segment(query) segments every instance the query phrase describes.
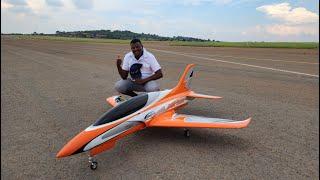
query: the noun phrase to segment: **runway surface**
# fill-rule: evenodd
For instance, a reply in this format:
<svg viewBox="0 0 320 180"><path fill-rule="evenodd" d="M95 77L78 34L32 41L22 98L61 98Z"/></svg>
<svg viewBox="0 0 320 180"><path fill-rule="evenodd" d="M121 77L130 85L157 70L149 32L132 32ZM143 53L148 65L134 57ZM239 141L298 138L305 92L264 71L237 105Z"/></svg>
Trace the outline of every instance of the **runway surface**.
<svg viewBox="0 0 320 180"><path fill-rule="evenodd" d="M217 102L206 100L194 100L179 113L239 120L252 116L252 121L247 129L191 129L190 139L183 137L183 130L178 128L151 128L142 130L119 141L114 149L97 155L99 166L95 172L89 169L87 153L61 159L55 158L57 152L75 135L90 125L111 107L105 103L105 98L117 94L113 87L114 83L120 78L116 69L116 57L130 51L129 44L101 44L37 40L16 40L9 37L1 36L1 179L216 179L319 179L319 50L229 48L207 47L177 47L169 46L165 43L144 43L144 47L155 55L163 69L164 77L159 81L162 89L169 89L175 86L185 66L190 63L196 63L196 67L191 86L195 92L225 97Z"/></svg>

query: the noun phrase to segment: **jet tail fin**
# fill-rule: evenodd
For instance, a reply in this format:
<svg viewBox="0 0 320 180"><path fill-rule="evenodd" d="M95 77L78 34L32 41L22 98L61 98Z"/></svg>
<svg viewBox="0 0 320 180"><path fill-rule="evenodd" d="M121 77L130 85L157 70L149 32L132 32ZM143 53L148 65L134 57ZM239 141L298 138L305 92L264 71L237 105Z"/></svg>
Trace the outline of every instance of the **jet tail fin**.
<svg viewBox="0 0 320 180"><path fill-rule="evenodd" d="M182 92L187 91L191 88L190 87L191 80L193 76L193 67L196 65L194 64L188 64L179 80L178 84L173 88L170 94L177 94Z"/></svg>

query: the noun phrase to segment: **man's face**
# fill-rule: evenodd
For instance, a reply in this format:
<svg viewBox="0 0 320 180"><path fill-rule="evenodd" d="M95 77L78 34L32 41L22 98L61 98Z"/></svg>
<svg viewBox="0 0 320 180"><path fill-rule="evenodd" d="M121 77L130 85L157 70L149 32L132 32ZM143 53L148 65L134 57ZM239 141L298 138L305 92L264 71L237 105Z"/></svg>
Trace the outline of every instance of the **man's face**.
<svg viewBox="0 0 320 180"><path fill-rule="evenodd" d="M141 43L137 42L136 43L130 44L131 48L132 51L135 57L139 57L140 58L142 54L142 51L143 47Z"/></svg>

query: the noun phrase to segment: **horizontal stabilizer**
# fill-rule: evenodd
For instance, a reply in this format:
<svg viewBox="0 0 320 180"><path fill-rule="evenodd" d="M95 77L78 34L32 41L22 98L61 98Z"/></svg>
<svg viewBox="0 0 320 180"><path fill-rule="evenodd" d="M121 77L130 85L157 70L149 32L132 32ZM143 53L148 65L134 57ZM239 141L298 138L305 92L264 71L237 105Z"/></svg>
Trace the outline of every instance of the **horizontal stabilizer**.
<svg viewBox="0 0 320 180"><path fill-rule="evenodd" d="M106 102L110 104L110 105L114 107L121 103L125 101L125 99L121 96L119 95L115 95L117 96L108 97L106 100Z"/></svg>
<svg viewBox="0 0 320 180"><path fill-rule="evenodd" d="M226 119L204 117L191 115L177 114L176 113L170 118L167 117L169 116L163 117L161 117L161 115L152 121L150 122L149 126L160 127L177 127L202 128L243 128L247 127L251 120L251 118L245 119L247 120L238 121Z"/></svg>
<svg viewBox="0 0 320 180"><path fill-rule="evenodd" d="M203 94L199 94L192 91L190 91L190 93L186 96L190 99L199 98L214 99L215 100L222 99L222 97L216 96L207 95Z"/></svg>

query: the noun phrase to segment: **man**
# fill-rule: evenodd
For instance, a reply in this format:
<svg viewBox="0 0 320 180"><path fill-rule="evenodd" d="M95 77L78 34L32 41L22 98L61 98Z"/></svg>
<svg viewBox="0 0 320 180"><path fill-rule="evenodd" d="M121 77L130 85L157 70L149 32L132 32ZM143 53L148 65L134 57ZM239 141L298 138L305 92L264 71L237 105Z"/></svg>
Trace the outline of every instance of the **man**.
<svg viewBox="0 0 320 180"><path fill-rule="evenodd" d="M134 39L130 42L131 50L132 52L126 54L123 61L118 56L117 63L117 68L120 75L122 79L115 84L115 88L118 92L132 97L138 95L133 91L142 92L151 92L160 90L159 85L155 80L162 78L163 76L161 69L161 67L154 56L154 55L147 51L143 46L139 39ZM129 72L131 77L132 78L128 78Z"/></svg>

